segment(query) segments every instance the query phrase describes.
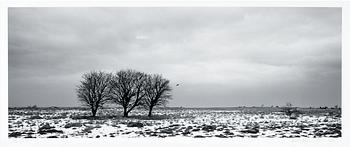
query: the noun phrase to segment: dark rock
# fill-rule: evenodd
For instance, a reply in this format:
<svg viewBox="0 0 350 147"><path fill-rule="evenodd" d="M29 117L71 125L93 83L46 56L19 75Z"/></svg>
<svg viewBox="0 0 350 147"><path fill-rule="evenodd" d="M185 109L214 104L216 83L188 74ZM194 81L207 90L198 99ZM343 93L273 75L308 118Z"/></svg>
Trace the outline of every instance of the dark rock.
<svg viewBox="0 0 350 147"><path fill-rule="evenodd" d="M34 116L29 117L29 119L41 119L43 118L38 115L34 115Z"/></svg>
<svg viewBox="0 0 350 147"><path fill-rule="evenodd" d="M228 138L228 137L222 134L218 135L215 135L215 137L224 138Z"/></svg>
<svg viewBox="0 0 350 147"><path fill-rule="evenodd" d="M56 136L49 136L46 138L59 138Z"/></svg>
<svg viewBox="0 0 350 147"><path fill-rule="evenodd" d="M81 127L83 125L80 123L69 123L65 125L64 128L78 127Z"/></svg>
<svg viewBox="0 0 350 147"><path fill-rule="evenodd" d="M185 135L187 135L191 133L191 131L189 131L193 128L190 126L189 127L188 126L182 134Z"/></svg>
<svg viewBox="0 0 350 147"><path fill-rule="evenodd" d="M295 130L295 131L290 132L293 134L299 134L303 131L299 130Z"/></svg>
<svg viewBox="0 0 350 147"><path fill-rule="evenodd" d="M161 130L160 133L172 134L174 132L170 129L163 129L165 130Z"/></svg>
<svg viewBox="0 0 350 147"><path fill-rule="evenodd" d="M186 131L181 134L186 135L190 134L190 131Z"/></svg>
<svg viewBox="0 0 350 147"><path fill-rule="evenodd" d="M244 135L238 134L237 137L244 137Z"/></svg>
<svg viewBox="0 0 350 147"><path fill-rule="evenodd" d="M168 127L179 127L181 125L179 124L173 124Z"/></svg>
<svg viewBox="0 0 350 147"><path fill-rule="evenodd" d="M259 135L250 135L250 137L255 138L259 137L257 136Z"/></svg>
<svg viewBox="0 0 350 147"><path fill-rule="evenodd" d="M55 128L51 126L47 123L45 124L39 128L38 132L39 134L54 133L63 133L63 131L61 130L52 129Z"/></svg>
<svg viewBox="0 0 350 147"><path fill-rule="evenodd" d="M255 134L259 132L259 129L255 128L251 128L253 129L248 129L242 130L239 132L246 133L251 133Z"/></svg>
<svg viewBox="0 0 350 147"><path fill-rule="evenodd" d="M82 130L82 132L87 133L91 133L94 128L95 127L88 126Z"/></svg>
<svg viewBox="0 0 350 147"><path fill-rule="evenodd" d="M231 131L227 129L227 131L226 129L223 133L227 135L234 135L234 133L233 132L229 132Z"/></svg>
<svg viewBox="0 0 350 147"><path fill-rule="evenodd" d="M305 131L309 131L311 129L309 128L300 128Z"/></svg>
<svg viewBox="0 0 350 147"><path fill-rule="evenodd" d="M9 137L17 137L22 135L22 133L20 132L13 132L9 134Z"/></svg>
<svg viewBox="0 0 350 147"><path fill-rule="evenodd" d="M157 133L153 133L149 136L158 136Z"/></svg>
<svg viewBox="0 0 350 147"><path fill-rule="evenodd" d="M204 138L206 137L201 135L198 135L194 136L194 138Z"/></svg>
<svg viewBox="0 0 350 147"><path fill-rule="evenodd" d="M329 137L336 138L341 137L341 133L340 133L338 134L337 134L329 136Z"/></svg>
<svg viewBox="0 0 350 147"><path fill-rule="evenodd" d="M63 131L62 130L50 129L46 129L48 130L45 129L43 130L39 130L39 132L37 133L41 134L54 133L63 133Z"/></svg>
<svg viewBox="0 0 350 147"><path fill-rule="evenodd" d="M294 113L293 112L289 118L291 119L295 119L294 120L298 118L298 115Z"/></svg>
<svg viewBox="0 0 350 147"><path fill-rule="evenodd" d="M196 128L191 131L199 131L201 129L198 128Z"/></svg>
<svg viewBox="0 0 350 147"><path fill-rule="evenodd" d="M202 127L202 130L209 132L213 131L217 128L216 127L215 125L206 125Z"/></svg>
<svg viewBox="0 0 350 147"><path fill-rule="evenodd" d="M45 124L40 127L39 128L39 132L41 130L45 130L50 129L55 127L51 126L47 123L45 123Z"/></svg>
<svg viewBox="0 0 350 147"><path fill-rule="evenodd" d="M144 124L139 122L129 122L127 125L127 127L136 127L140 128L144 126Z"/></svg>
<svg viewBox="0 0 350 147"><path fill-rule="evenodd" d="M97 135L96 138L100 138L100 135Z"/></svg>

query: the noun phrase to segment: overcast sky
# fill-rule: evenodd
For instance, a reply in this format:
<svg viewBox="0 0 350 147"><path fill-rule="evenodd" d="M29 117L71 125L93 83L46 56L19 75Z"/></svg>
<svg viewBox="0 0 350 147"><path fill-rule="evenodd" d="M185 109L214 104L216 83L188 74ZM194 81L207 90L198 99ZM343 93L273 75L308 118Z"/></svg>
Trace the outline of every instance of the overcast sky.
<svg viewBox="0 0 350 147"><path fill-rule="evenodd" d="M100 70L112 72L122 69L130 68L149 73L158 73L169 79L173 88L173 99L168 106L198 107L203 106L257 106L284 105L287 101L297 106L332 106L341 104L341 8L9 8L9 106L27 106L35 104L39 106L80 106L75 91L82 74L91 70ZM181 85L176 87L177 82Z"/></svg>

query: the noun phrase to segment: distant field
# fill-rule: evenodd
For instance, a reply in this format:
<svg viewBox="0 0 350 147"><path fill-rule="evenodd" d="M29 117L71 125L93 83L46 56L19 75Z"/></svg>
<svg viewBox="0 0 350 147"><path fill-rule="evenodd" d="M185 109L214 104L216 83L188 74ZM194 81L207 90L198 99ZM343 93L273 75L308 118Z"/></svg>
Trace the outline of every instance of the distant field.
<svg viewBox="0 0 350 147"><path fill-rule="evenodd" d="M136 109L130 113L130 117L126 118L122 117L122 109L117 108L105 108L98 112L98 116L94 118L89 117L90 113L88 109L77 107L48 107L44 108L30 107L24 107L20 108L9 108L9 114L8 118L9 126L9 138L77 138L124 137L157 137L161 138L170 137L189 137L198 138L217 137L221 138L244 137L284 138L315 137L341 137L341 109L296 108L288 115L285 108L271 107L231 107L199 108L184 108L180 107L162 108L155 109L153 117L147 117L146 111L141 109Z"/></svg>

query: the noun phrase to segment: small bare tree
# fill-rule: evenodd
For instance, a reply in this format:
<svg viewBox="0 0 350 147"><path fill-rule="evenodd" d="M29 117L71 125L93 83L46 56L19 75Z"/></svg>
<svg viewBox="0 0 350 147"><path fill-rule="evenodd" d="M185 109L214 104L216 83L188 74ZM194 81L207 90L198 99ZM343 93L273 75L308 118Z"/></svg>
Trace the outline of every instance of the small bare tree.
<svg viewBox="0 0 350 147"><path fill-rule="evenodd" d="M82 78L84 79L80 81L80 85L78 85L76 90L79 101L81 101L83 105L89 107L91 110L92 116L95 117L96 115L97 110L102 107L108 101L109 97L110 91L108 87L109 82L111 79L111 74L106 73L101 71L97 72L95 71L91 71L91 72L83 74Z"/></svg>
<svg viewBox="0 0 350 147"><path fill-rule="evenodd" d="M170 95L171 88L169 85L169 80L168 80L164 78L160 75L154 74L156 75L149 75L147 78L146 83L147 83L145 88L146 96L143 101L143 105L149 110L148 116L151 117L152 115L152 111L155 106L164 105L168 102L169 99L171 99L171 93Z"/></svg>
<svg viewBox="0 0 350 147"><path fill-rule="evenodd" d="M290 116L291 115L293 110L292 105L292 103L291 102L287 102L285 106L283 108L282 106L283 112L285 112L286 115Z"/></svg>
<svg viewBox="0 0 350 147"><path fill-rule="evenodd" d="M123 115L124 117L128 117L129 112L141 104L141 101L145 95L144 87L147 74L133 70L127 69L129 70L122 70L116 73L113 77L110 84L111 92L111 100L117 104L121 105L123 108Z"/></svg>

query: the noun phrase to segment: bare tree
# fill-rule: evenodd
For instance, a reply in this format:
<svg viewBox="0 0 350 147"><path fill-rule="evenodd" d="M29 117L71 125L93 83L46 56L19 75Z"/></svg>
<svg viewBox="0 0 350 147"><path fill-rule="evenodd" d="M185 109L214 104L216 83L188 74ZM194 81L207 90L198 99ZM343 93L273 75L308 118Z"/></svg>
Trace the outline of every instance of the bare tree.
<svg viewBox="0 0 350 147"><path fill-rule="evenodd" d="M285 112L286 115L291 116L289 117L294 119L298 118L295 116L301 112L297 110L297 107L293 107L292 103L291 102L287 102L285 107L282 108L283 112Z"/></svg>
<svg viewBox="0 0 350 147"><path fill-rule="evenodd" d="M111 81L110 85L111 91L111 100L117 104L121 105L123 108L123 115L124 117L128 117L129 112L141 104L141 100L144 98L145 94L144 87L147 74L133 70L127 69L129 70L122 70L116 73L115 75Z"/></svg>
<svg viewBox="0 0 350 147"><path fill-rule="evenodd" d="M97 110L102 107L108 101L110 92L108 85L110 80L111 80L111 74L106 73L101 71L97 72L95 71L91 71L91 72L83 74L82 78L84 80L80 81L80 85L78 85L76 90L79 101L81 101L83 105L89 107L91 110L92 116L95 117L96 115Z"/></svg>
<svg viewBox="0 0 350 147"><path fill-rule="evenodd" d="M151 117L152 115L152 110L155 106L164 105L168 102L169 99L171 99L171 93L170 95L171 88L169 85L169 80L168 80L164 78L160 75L154 74L156 75L149 75L147 78L146 83L145 93L146 91L146 96L143 101L143 105L149 110L148 116Z"/></svg>

